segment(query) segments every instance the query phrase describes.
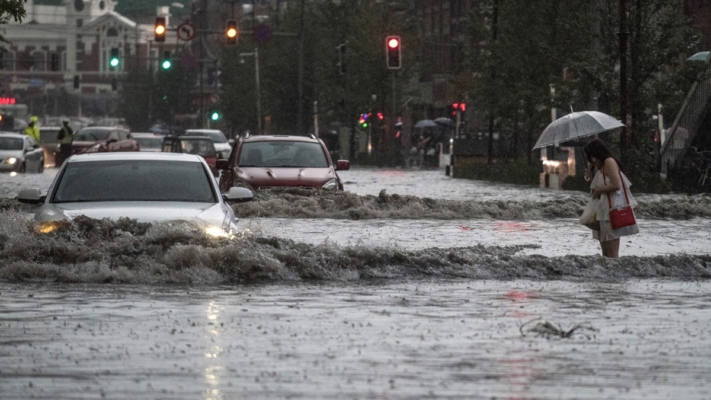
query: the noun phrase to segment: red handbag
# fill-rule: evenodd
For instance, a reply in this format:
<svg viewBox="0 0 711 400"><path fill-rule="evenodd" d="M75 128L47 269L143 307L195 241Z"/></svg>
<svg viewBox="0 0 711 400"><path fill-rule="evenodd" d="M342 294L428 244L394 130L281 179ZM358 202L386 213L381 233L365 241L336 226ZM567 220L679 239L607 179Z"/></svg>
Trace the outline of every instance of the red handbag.
<svg viewBox="0 0 711 400"><path fill-rule="evenodd" d="M611 205L610 194L607 194L608 203L610 210L610 221L613 229L617 229L637 224L632 208L629 204L629 199L622 175L620 170L620 183L623 189L625 196L627 206L613 209ZM603 178L604 176L604 168L603 170Z"/></svg>

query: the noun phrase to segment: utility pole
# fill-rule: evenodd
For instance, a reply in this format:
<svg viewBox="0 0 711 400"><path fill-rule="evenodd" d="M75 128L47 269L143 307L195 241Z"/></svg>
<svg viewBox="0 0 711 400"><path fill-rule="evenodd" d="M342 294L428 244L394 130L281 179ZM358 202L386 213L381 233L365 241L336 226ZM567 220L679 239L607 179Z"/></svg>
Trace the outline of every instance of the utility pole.
<svg viewBox="0 0 711 400"><path fill-rule="evenodd" d="M198 127L201 128L204 126L204 73L204 65L203 61L205 57L204 53L205 37L205 31L207 28L207 0L200 0L200 11L202 14L200 17L199 39L199 111L198 115L199 119Z"/></svg>
<svg viewBox="0 0 711 400"><path fill-rule="evenodd" d="M488 135L487 152L487 164L492 164L493 160L493 141L494 119L494 105L491 103L489 113ZM494 4L492 20L492 44L495 44L497 37L498 9L498 0L494 0ZM492 85L495 81L496 77L496 71L493 67L491 73L492 75Z"/></svg>
<svg viewBox="0 0 711 400"><path fill-rule="evenodd" d="M297 127L297 135L304 135L304 123L303 119L304 107L304 93L303 89L304 73L304 36L305 0L301 0L301 7L300 11L301 17L301 23L298 41L298 104Z"/></svg>
<svg viewBox="0 0 711 400"><path fill-rule="evenodd" d="M627 43L628 33L626 28L627 20L627 13L626 0L619 0L619 47L620 77L620 119L624 125L620 129L620 157L623 165L627 164L627 130L626 126L627 122Z"/></svg>

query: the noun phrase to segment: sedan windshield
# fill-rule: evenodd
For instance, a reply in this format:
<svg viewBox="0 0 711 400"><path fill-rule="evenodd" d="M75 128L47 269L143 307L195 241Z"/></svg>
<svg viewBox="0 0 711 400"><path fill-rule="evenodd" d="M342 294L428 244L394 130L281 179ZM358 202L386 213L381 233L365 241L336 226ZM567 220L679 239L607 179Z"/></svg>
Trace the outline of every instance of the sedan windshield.
<svg viewBox="0 0 711 400"><path fill-rule="evenodd" d="M280 167L289 168L325 168L330 167L320 144L295 141L275 141L271 142L263 141L256 142L246 143L242 146L239 162L239 167L261 167L276 168Z"/></svg>
<svg viewBox="0 0 711 400"><path fill-rule="evenodd" d="M110 130L90 129L83 129L75 135L74 140L81 141L102 141L107 139L111 131Z"/></svg>
<svg viewBox="0 0 711 400"><path fill-rule="evenodd" d="M70 163L62 175L52 201L53 203L119 201L154 201L217 203L209 177L202 163L196 162L145 160L121 160L119 161L99 161Z"/></svg>
<svg viewBox="0 0 711 400"><path fill-rule="evenodd" d="M19 138L4 138L0 137L0 150L23 150L23 139Z"/></svg>

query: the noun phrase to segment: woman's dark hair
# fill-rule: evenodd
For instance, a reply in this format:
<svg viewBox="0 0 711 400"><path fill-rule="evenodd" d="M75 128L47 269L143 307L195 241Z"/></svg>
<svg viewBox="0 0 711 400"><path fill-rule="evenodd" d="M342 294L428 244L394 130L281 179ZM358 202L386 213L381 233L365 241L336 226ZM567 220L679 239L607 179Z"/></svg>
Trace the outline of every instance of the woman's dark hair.
<svg viewBox="0 0 711 400"><path fill-rule="evenodd" d="M583 149L584 152L588 161L592 163L591 157L595 157L604 163L607 158L613 158L617 163L620 169L624 172L624 169L620 161L615 158L605 144L601 140L597 139L593 139L593 140L586 144Z"/></svg>

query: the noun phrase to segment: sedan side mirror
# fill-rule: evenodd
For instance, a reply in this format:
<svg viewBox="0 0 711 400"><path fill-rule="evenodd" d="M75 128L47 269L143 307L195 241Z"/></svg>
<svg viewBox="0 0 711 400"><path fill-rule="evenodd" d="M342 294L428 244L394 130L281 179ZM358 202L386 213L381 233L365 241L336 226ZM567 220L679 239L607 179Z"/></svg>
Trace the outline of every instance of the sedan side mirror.
<svg viewBox="0 0 711 400"><path fill-rule="evenodd" d="M338 160L337 163L336 167L336 171L350 170L350 164L348 160Z"/></svg>
<svg viewBox="0 0 711 400"><path fill-rule="evenodd" d="M230 202L241 203L248 202L253 200L253 193L248 189L241 187L232 187L225 196L223 195L225 200Z"/></svg>
<svg viewBox="0 0 711 400"><path fill-rule="evenodd" d="M33 204L39 204L45 201L46 196L42 196L40 190L37 188L27 188L29 189L24 189L20 191L17 198L20 202L24 203Z"/></svg>

